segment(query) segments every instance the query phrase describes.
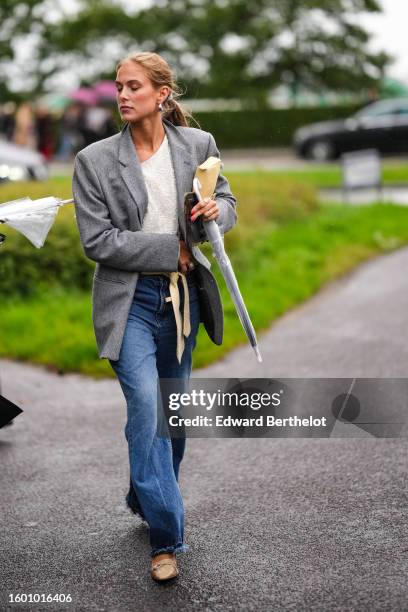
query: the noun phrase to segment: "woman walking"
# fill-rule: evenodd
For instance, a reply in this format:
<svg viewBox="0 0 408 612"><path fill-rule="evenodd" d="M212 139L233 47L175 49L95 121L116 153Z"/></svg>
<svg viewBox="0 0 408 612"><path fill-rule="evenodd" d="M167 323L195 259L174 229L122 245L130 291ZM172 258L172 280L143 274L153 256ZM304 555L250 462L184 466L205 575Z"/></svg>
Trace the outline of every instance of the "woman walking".
<svg viewBox="0 0 408 612"><path fill-rule="evenodd" d="M219 344L222 340L222 310L218 290L208 261L197 247L187 248L184 209L184 195L191 190L196 167L212 155L219 156L214 138L207 132L188 126L186 114L174 98L179 93L171 70L165 59L156 53L140 52L119 61L116 78L118 108L125 125L120 133L88 146L76 156L73 183L77 222L84 251L89 258L97 262L93 282L93 321L100 358L108 358L119 381L127 403L126 437L129 451L130 483L126 501L131 510L142 517L149 525L152 563L151 574L155 580L167 580L178 575L176 553L185 552L188 547L184 540L184 509L178 481L179 470L185 447L185 438L171 439L157 436L157 378L189 379L199 323L203 322L212 340ZM225 178L220 174L213 199L207 197L192 208L191 220L216 220L224 234L236 223L235 199Z"/></svg>

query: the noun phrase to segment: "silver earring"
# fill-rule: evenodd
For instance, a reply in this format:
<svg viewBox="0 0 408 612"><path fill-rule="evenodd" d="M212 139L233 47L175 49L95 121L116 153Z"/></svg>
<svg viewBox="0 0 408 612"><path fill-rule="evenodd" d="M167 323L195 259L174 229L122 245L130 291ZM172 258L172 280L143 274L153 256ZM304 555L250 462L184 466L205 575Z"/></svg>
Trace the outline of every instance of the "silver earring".
<svg viewBox="0 0 408 612"><path fill-rule="evenodd" d="M158 108L160 112L161 111L162 113L163 109L163 106L161 102L158 104Z"/></svg>

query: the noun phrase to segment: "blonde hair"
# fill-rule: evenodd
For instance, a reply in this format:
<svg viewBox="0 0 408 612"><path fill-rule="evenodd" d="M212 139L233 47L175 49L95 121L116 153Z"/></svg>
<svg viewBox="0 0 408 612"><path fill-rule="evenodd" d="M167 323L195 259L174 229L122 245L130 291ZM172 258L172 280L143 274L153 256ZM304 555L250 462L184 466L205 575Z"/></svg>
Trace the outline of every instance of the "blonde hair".
<svg viewBox="0 0 408 612"><path fill-rule="evenodd" d="M191 114L182 107L175 99L183 94L182 93L175 79L173 72L165 59L157 53L151 52L135 52L121 59L116 66L116 72L125 63L131 61L141 65L154 88L159 88L163 86L168 86L172 92L162 104L163 108L162 116L175 125L190 127L191 120L198 124Z"/></svg>

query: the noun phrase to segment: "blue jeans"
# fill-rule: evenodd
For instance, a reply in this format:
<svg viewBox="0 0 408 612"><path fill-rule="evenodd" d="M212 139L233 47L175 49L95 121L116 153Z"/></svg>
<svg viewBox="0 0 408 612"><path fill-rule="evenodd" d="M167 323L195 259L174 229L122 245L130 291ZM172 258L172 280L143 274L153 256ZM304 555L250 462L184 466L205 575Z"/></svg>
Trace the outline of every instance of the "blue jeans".
<svg viewBox="0 0 408 612"><path fill-rule="evenodd" d="M125 434L128 443L130 470L130 486L126 499L128 506L148 523L150 531L151 556L163 552L185 552L189 548L184 542L184 506L178 482L179 469L185 447L185 438L158 437L156 432L157 422L157 378L189 378L192 366L192 352L195 346L200 319L200 311L197 290L194 281L188 276L191 330L190 334L185 340L185 348L180 365L176 356L176 326L172 303L164 301L169 294L169 279L162 275L140 275L130 310L118 361L109 360L117 376L127 402L127 419ZM179 287L182 309L184 298L182 285L179 280Z"/></svg>

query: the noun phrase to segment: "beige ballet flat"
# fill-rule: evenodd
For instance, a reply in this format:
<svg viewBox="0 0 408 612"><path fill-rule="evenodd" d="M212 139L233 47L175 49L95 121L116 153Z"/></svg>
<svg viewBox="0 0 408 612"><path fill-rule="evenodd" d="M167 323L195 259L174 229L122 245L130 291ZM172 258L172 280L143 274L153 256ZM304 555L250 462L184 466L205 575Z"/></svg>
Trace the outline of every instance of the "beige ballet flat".
<svg viewBox="0 0 408 612"><path fill-rule="evenodd" d="M178 570L176 557L175 553L161 553L152 557L151 571L151 575L154 580L159 581L165 581L169 580L178 576L179 572Z"/></svg>

